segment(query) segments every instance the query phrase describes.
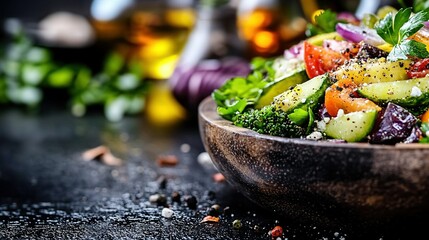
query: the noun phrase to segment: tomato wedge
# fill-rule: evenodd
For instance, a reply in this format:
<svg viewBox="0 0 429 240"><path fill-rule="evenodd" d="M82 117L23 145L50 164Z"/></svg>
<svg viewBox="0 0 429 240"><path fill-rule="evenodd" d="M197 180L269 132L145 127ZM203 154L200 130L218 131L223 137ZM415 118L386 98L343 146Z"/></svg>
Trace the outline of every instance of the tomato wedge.
<svg viewBox="0 0 429 240"><path fill-rule="evenodd" d="M349 79L342 79L335 83L326 90L325 95L325 105L326 109L330 116L335 117L341 108L345 114L352 112L368 110L374 110L379 111L382 109L378 105L371 101L367 99L359 97L356 91L357 87L356 83Z"/></svg>
<svg viewBox="0 0 429 240"><path fill-rule="evenodd" d="M340 53L324 47L320 46L316 46L311 44L307 42L304 42L304 60L306 68L307 75L311 78L321 75L331 70L344 63L347 58Z"/></svg>
<svg viewBox="0 0 429 240"><path fill-rule="evenodd" d="M425 59L420 60L413 64L407 72L408 77L411 78L421 78L427 76L429 73L429 58L425 58Z"/></svg>

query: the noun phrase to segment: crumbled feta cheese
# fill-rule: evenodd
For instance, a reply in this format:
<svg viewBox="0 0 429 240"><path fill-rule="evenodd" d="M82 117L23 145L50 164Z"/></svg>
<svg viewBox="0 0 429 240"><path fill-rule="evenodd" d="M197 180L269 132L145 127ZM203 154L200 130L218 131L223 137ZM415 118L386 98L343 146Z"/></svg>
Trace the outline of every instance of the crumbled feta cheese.
<svg viewBox="0 0 429 240"><path fill-rule="evenodd" d="M414 97L418 97L422 95L422 91L418 88L419 87L413 86L411 90L411 92L410 96Z"/></svg>
<svg viewBox="0 0 429 240"><path fill-rule="evenodd" d="M337 113L337 117L340 117L344 115L344 110L343 109L339 109Z"/></svg>
<svg viewBox="0 0 429 240"><path fill-rule="evenodd" d="M304 98L300 101L303 103L307 102L306 101L306 98Z"/></svg>
<svg viewBox="0 0 429 240"><path fill-rule="evenodd" d="M316 131L314 132L313 132L306 137L308 139L315 140L319 140L323 138L323 136L321 132Z"/></svg>
<svg viewBox="0 0 429 240"><path fill-rule="evenodd" d="M326 123L329 122L329 117L327 121L323 120L325 121L316 121L317 129L321 131L324 131L326 128Z"/></svg>

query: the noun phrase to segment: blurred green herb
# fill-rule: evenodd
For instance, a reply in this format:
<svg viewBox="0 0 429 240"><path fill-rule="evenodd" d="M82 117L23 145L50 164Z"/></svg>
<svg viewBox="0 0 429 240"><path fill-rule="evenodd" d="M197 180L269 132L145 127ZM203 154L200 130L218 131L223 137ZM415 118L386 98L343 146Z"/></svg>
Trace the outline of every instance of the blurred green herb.
<svg viewBox="0 0 429 240"><path fill-rule="evenodd" d="M204 6L206 6L213 7L222 6L229 3L229 0L200 0L200 4Z"/></svg>
<svg viewBox="0 0 429 240"><path fill-rule="evenodd" d="M415 12L415 13L426 9L429 8L429 0L413 0L411 4L407 1L406 3L404 0L398 0L399 5L403 8L412 7L413 12Z"/></svg>
<svg viewBox="0 0 429 240"><path fill-rule="evenodd" d="M427 0L414 0L413 3L413 8L414 12L418 12L429 8L429 1Z"/></svg>
<svg viewBox="0 0 429 240"><path fill-rule="evenodd" d="M322 12L313 19L315 20L314 24L309 23L307 26L306 35L309 37L324 33L328 33L333 32L336 30L336 25L339 21L340 22L337 18L337 14L331 10L327 9Z"/></svg>
<svg viewBox="0 0 429 240"><path fill-rule="evenodd" d="M76 116L84 116L89 106L103 106L106 118L111 121L118 121L126 114L132 114L140 112L144 108L145 98L150 84L144 80L144 74L140 65L137 61L124 59L121 55L114 53L109 54L105 60L104 67L99 73L93 74L89 67L79 64L59 64L54 60L50 49L36 46L28 38L21 34L17 34L9 43L3 46L0 57L0 104L13 104L22 105L32 108L37 108L43 100L45 94L48 89L67 92L70 101L72 114Z"/></svg>

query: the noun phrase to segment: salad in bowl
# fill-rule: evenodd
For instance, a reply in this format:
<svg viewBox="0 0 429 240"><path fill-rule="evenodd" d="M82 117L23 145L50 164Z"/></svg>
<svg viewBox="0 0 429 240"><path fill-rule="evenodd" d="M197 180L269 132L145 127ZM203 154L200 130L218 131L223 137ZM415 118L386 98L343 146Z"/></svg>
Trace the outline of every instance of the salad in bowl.
<svg viewBox="0 0 429 240"><path fill-rule="evenodd" d="M299 138L323 141L354 142L368 142L372 144L429 143L429 23L429 10L417 6L398 9L391 7L384 7L375 14L367 14L361 19L345 14L338 14L329 10L322 11L308 27L307 32L310 37L286 50L283 56L270 59L266 58L256 58L251 61L252 71L245 77L235 77L228 80L211 94L217 106L217 113L223 118L231 121L234 125L250 129L262 134L292 138Z"/></svg>

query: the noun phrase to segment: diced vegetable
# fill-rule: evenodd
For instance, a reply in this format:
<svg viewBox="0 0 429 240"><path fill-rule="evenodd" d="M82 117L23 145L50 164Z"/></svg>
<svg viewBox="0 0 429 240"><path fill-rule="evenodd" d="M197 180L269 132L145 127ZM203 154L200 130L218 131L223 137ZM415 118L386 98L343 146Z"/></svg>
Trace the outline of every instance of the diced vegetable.
<svg viewBox="0 0 429 240"><path fill-rule="evenodd" d="M342 115L331 119L326 125L325 134L329 137L337 139L341 139L350 142L358 142L364 140L368 135L371 131L374 125L377 118L377 111L361 111L359 112L354 112Z"/></svg>
<svg viewBox="0 0 429 240"><path fill-rule="evenodd" d="M388 54L387 52L381 49L365 43L363 44L362 44L356 56L356 59L367 60L371 58L386 58Z"/></svg>
<svg viewBox="0 0 429 240"><path fill-rule="evenodd" d="M421 120L424 124L425 123L429 123L429 108L423 115L422 113Z"/></svg>
<svg viewBox="0 0 429 240"><path fill-rule="evenodd" d="M287 91L275 97L273 103L277 110L281 110L288 113L293 112L294 109L299 108L307 109L307 107L312 107L317 105L323 98L326 89L329 85L329 78L327 74L325 74L316 77L301 84L296 85L294 88Z"/></svg>
<svg viewBox="0 0 429 240"><path fill-rule="evenodd" d="M425 58L425 59L420 60L412 64L407 72L408 77L411 78L420 78L424 77L429 74L429 58Z"/></svg>
<svg viewBox="0 0 429 240"><path fill-rule="evenodd" d="M368 59L364 61L360 60L352 60L338 68L336 71L332 72L331 76L338 80L345 79L349 79L353 80L356 84L360 85L364 83L386 82L391 81L408 79L407 72L411 64L411 60L401 60L392 62L388 61L384 58L378 59Z"/></svg>
<svg viewBox="0 0 429 240"><path fill-rule="evenodd" d="M358 97L356 93L357 85L356 83L349 79L343 79L333 84L327 88L325 95L325 106L328 112L332 116L337 116L338 111L342 110L346 113L368 110L374 110L378 112L382 109L373 102L367 99Z"/></svg>
<svg viewBox="0 0 429 240"><path fill-rule="evenodd" d="M259 109L251 109L238 116L234 121L235 125L243 127L248 128L262 134L267 134L276 136L291 137L299 137L306 133L306 128L300 126L289 119L288 114L280 110L276 110L274 106L269 105Z"/></svg>
<svg viewBox="0 0 429 240"><path fill-rule="evenodd" d="M301 68L291 72L289 76L286 76L276 80L276 81L272 82L265 87L262 94L260 98L254 107L258 109L270 104L273 102L274 97L278 95L296 85L304 82L308 80L308 77L304 68Z"/></svg>
<svg viewBox="0 0 429 240"><path fill-rule="evenodd" d="M374 46L376 46L384 44L385 42L377 33L374 29L372 29L365 27L357 26L352 24L338 23L336 26L336 31L345 39L357 43L363 41Z"/></svg>
<svg viewBox="0 0 429 240"><path fill-rule="evenodd" d="M412 134L413 128L415 128L418 119L412 114L405 109L393 103L389 103L386 108L380 119L379 124L376 125L374 130L370 138L370 143L388 144L392 144L400 142L404 140Z"/></svg>
<svg viewBox="0 0 429 240"><path fill-rule="evenodd" d="M307 73L310 78L314 78L315 77L323 74L335 68L344 63L348 58L338 52L320 46L316 46L311 44L307 42L304 42L304 60Z"/></svg>
<svg viewBox="0 0 429 240"><path fill-rule="evenodd" d="M422 78L398 81L386 82L363 85L358 89L358 93L363 96L377 103L384 104L390 102L392 102L405 107L417 107L426 109L429 104L429 77L425 77L427 78Z"/></svg>

